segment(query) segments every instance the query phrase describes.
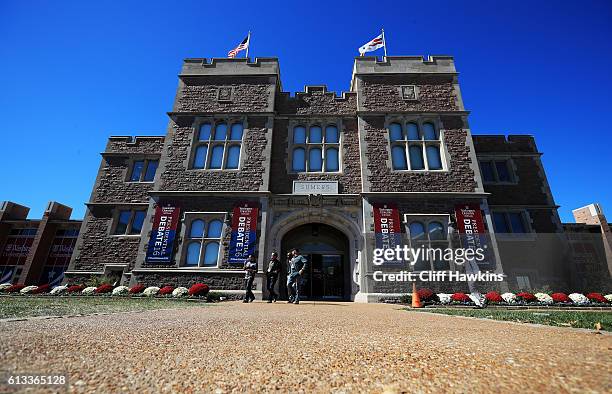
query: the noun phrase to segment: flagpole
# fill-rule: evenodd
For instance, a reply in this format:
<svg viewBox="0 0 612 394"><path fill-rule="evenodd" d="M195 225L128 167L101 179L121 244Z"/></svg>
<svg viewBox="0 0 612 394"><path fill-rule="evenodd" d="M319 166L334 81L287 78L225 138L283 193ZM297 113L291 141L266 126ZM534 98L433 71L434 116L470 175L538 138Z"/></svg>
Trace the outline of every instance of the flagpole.
<svg viewBox="0 0 612 394"><path fill-rule="evenodd" d="M245 57L248 59L248 56L250 44L250 39L251 33L250 31L248 32L247 45Z"/></svg>
<svg viewBox="0 0 612 394"><path fill-rule="evenodd" d="M385 39L384 29L381 29L382 33L383 44L385 60L386 60L387 54L386 40Z"/></svg>

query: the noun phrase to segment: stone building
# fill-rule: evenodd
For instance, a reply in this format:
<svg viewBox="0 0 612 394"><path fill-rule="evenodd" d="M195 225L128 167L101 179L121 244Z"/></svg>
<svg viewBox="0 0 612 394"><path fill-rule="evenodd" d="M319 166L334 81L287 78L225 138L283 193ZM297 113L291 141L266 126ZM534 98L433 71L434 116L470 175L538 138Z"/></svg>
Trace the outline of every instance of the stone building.
<svg viewBox="0 0 612 394"><path fill-rule="evenodd" d="M466 233L456 215L474 215L486 232L487 257L479 269L508 276L503 283L482 283L482 288L513 289L546 283L567 284L567 265L510 254L506 262L503 252L518 245L529 250L539 232L548 234L551 248L563 231L534 140L529 136L472 136L452 56L437 56L426 59L418 57L355 58L350 91L339 96L322 86L309 86L294 95L282 91L278 59L185 59L165 137L111 137L106 146L67 276L74 283L92 275L120 275L125 283L187 285L197 282L208 283L214 291L240 292L243 285L242 261L249 252L258 256L260 274L255 283L261 293L267 256L276 251L282 257L296 246L310 259L304 288L308 298L368 301L408 292L410 283L374 280L375 271L398 271L393 265L378 267L372 263L373 250L388 241L417 246L458 246ZM464 269L451 262L430 257L417 261L412 271ZM466 283L428 283L433 290L467 290Z"/></svg>
<svg viewBox="0 0 612 394"><path fill-rule="evenodd" d="M49 202L41 219L28 219L29 208L9 201L2 201L0 207L0 283L24 283L28 285L38 285L45 284L58 285L64 280L64 272L68 267L81 224L81 220L70 220L72 208L53 201Z"/></svg>

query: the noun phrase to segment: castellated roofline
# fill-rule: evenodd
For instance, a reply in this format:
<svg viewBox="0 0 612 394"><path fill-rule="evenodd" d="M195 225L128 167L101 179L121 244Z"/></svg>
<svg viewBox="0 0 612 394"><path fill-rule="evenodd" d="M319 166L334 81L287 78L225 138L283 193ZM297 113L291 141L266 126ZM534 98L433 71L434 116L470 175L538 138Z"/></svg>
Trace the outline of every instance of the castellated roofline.
<svg viewBox="0 0 612 394"><path fill-rule="evenodd" d="M357 76L362 75L419 74L444 74L457 75L453 57L445 55L432 55L425 58L422 56L385 56L380 60L376 56L355 57L353 72L351 80L351 91L355 91L355 81Z"/></svg>
<svg viewBox="0 0 612 394"><path fill-rule="evenodd" d="M343 101L347 100L349 96L357 94L354 92L342 92L340 96L334 91L328 91L326 85L306 85L303 92L295 92L295 96L291 96L291 92L281 92L282 95L289 97L298 98L314 94L319 93L329 96L339 101Z"/></svg>
<svg viewBox="0 0 612 394"><path fill-rule="evenodd" d="M190 58L184 59L183 65L179 77L196 76L228 76L245 75L249 76L266 75L280 75L280 70L278 58L272 57L265 57L261 58L257 57L252 63L249 58Z"/></svg>

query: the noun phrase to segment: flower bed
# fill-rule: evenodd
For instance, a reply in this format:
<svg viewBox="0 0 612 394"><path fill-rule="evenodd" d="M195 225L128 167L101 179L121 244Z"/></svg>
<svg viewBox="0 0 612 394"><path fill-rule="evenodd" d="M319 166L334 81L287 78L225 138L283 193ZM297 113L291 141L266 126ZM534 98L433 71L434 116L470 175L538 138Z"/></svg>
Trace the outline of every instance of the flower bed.
<svg viewBox="0 0 612 394"><path fill-rule="evenodd" d="M199 283L195 283L197 284L192 285L189 290L189 295L192 296L202 297L207 295L209 291L209 286L205 284Z"/></svg>

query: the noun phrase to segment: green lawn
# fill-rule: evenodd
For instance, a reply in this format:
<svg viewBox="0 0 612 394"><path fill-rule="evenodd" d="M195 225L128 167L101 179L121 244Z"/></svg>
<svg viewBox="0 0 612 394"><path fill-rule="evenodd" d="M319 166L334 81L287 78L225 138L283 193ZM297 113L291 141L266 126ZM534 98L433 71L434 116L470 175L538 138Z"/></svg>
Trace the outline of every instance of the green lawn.
<svg viewBox="0 0 612 394"><path fill-rule="evenodd" d="M37 297L0 297L0 319L40 316L58 316L78 314L105 313L173 308L182 308L208 305L200 302L187 302L183 300L164 299L101 297L93 297L87 298L81 297L67 298Z"/></svg>
<svg viewBox="0 0 612 394"><path fill-rule="evenodd" d="M426 308L424 309L409 309L409 311L426 312L458 316L464 316L525 323L534 323L555 326L594 329L597 322L600 322L602 330L612 331L612 311L540 311L485 309L463 309L441 308Z"/></svg>

